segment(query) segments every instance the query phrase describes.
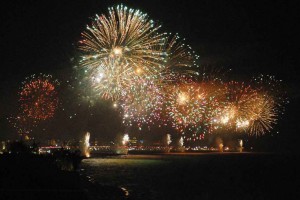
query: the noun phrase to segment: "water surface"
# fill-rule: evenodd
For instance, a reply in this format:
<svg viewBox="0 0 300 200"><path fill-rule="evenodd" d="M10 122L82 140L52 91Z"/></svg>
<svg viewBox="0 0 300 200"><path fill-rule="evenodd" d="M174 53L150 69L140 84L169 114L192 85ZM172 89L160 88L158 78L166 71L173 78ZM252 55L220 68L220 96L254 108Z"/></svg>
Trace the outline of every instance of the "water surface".
<svg viewBox="0 0 300 200"><path fill-rule="evenodd" d="M85 173L97 182L106 185L122 188L128 193L130 199L209 199L213 198L234 199L267 199L280 196L285 196L288 192L290 198L298 194L295 185L299 183L298 165L296 165L296 160L299 160L298 156L287 156L272 154L240 153L200 153L198 154L177 154L155 155L133 155L99 158L91 158L83 160L82 166Z"/></svg>

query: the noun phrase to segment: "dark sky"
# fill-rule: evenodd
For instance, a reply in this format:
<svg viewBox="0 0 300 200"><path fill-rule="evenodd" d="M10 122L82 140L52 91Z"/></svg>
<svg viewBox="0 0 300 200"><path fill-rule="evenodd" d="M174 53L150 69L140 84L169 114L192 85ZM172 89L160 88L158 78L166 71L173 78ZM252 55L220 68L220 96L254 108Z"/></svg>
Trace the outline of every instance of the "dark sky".
<svg viewBox="0 0 300 200"><path fill-rule="evenodd" d="M260 73L274 75L286 82L293 109L299 109L298 103L299 99L299 55L299 45L295 43L298 37L296 33L298 9L297 1L245 1L235 0L229 1L197 0L151 0L147 1L135 0L121 1L99 0L91 0L65 1L61 0L41 1L27 1L1 1L1 27L0 36L1 54L0 81L1 102L0 109L1 123L0 127L5 127L5 120L11 109L15 108L16 91L25 77L35 73L41 73L59 74L60 78L69 79L62 76L60 72L71 71L72 66L70 59L76 56L76 44L80 37L80 33L85 29L86 24L90 23L90 18L96 14L107 13L107 6L112 6L121 2L129 7L138 8L163 25L163 30L168 32L177 33L186 38L188 43L195 49L200 56L200 64L206 66L222 67L226 69L233 68L233 77L247 78Z"/></svg>

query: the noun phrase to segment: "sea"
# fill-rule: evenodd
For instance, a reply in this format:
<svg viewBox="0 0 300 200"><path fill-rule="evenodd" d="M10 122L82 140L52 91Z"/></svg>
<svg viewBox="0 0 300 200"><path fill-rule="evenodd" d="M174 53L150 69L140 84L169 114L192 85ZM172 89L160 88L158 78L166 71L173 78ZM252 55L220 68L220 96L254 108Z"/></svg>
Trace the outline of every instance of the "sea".
<svg viewBox="0 0 300 200"><path fill-rule="evenodd" d="M300 199L298 186L300 182L299 169L299 155L282 154L274 153L234 153L224 152L222 153L174 153L154 155L126 155L88 158L83 160L81 168L82 175L87 177L90 182L106 187L110 187L117 188L123 191L125 196L123 199L159 200L174 199L263 199ZM100 189L98 196L101 200L101 190ZM111 199L108 197L103 195L103 199Z"/></svg>

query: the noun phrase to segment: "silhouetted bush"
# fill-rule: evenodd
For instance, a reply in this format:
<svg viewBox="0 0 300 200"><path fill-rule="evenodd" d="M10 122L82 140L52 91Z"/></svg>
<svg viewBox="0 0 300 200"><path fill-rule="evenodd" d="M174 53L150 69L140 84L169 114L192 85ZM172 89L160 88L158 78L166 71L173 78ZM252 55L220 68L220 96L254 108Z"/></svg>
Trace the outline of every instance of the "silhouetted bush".
<svg viewBox="0 0 300 200"><path fill-rule="evenodd" d="M12 153L13 154L29 154L31 151L29 147L22 141L13 141L15 142L11 142L8 146L8 152Z"/></svg>

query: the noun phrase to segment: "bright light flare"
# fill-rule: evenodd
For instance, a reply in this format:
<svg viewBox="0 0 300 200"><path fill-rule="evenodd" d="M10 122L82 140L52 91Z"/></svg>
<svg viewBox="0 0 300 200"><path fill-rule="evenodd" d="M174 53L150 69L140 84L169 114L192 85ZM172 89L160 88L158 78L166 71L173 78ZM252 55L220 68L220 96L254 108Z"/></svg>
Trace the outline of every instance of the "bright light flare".
<svg viewBox="0 0 300 200"><path fill-rule="evenodd" d="M188 103L189 99L188 93L187 95L185 92L180 92L182 93L179 93L177 101L179 105L184 105Z"/></svg>
<svg viewBox="0 0 300 200"><path fill-rule="evenodd" d="M122 141L123 146L124 145L127 145L129 141L129 135L128 134L124 134Z"/></svg>
<svg viewBox="0 0 300 200"><path fill-rule="evenodd" d="M244 128L244 129L248 127L250 123L249 122L248 120L237 120L236 123L236 127L239 128Z"/></svg>
<svg viewBox="0 0 300 200"><path fill-rule="evenodd" d="M121 47L115 47L112 52L113 52L112 57L117 56L122 56L122 53L123 51Z"/></svg>

